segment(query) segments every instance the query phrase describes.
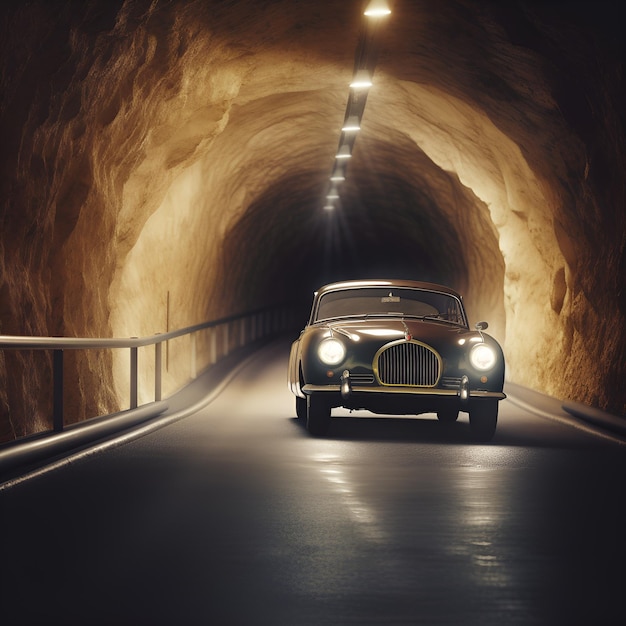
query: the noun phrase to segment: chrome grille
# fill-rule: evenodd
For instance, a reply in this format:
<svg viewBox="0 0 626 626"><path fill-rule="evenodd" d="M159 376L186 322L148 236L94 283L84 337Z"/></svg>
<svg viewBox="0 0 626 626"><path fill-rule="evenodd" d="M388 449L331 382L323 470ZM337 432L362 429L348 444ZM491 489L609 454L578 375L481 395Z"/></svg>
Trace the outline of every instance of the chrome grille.
<svg viewBox="0 0 626 626"><path fill-rule="evenodd" d="M388 385L433 386L437 384L440 374L440 362L435 352L423 345L412 342L401 342L390 346L379 353L377 365L378 376L382 384Z"/></svg>

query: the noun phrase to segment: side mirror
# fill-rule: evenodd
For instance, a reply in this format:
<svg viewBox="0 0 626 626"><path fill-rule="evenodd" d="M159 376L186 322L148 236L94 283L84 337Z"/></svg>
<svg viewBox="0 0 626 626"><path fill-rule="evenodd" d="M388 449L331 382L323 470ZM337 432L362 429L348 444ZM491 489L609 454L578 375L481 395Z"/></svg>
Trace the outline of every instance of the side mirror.
<svg viewBox="0 0 626 626"><path fill-rule="evenodd" d="M479 321L475 326L477 330L482 331L487 329L488 327L488 323L485 321Z"/></svg>

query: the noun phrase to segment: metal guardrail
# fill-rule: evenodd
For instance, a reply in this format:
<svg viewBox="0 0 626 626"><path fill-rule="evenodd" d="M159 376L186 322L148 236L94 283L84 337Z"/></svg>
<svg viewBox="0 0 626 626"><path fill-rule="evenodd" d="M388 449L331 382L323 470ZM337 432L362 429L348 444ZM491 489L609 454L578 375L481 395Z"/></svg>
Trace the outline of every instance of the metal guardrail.
<svg viewBox="0 0 626 626"><path fill-rule="evenodd" d="M199 332L209 329L221 329L221 338L217 332L211 333L210 364L215 364L220 357L227 356L232 350L252 342L288 329L292 316L289 308L266 308L209 321L177 330L145 337L117 338L26 337L0 335L0 350L49 350L53 352L53 433L58 433L64 430L64 404L63 400L64 378L64 351L69 350L81 350L127 348L130 353L130 410L138 409L138 348L155 345L154 403L160 403L162 398L163 354L163 344L181 336L189 335L191 339L190 353L191 379L197 378L196 347L196 337Z"/></svg>

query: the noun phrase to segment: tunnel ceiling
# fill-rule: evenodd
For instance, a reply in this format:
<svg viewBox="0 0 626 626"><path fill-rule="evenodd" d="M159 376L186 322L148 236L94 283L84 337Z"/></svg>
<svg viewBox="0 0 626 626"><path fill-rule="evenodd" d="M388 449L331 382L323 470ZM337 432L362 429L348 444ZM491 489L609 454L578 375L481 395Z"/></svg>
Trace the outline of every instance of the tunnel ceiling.
<svg viewBox="0 0 626 626"><path fill-rule="evenodd" d="M293 289L308 302L313 285L358 277L402 277L447 283L464 292L468 286L467 256L481 257L483 271L497 278L495 283L502 285L503 263L497 251L497 234L490 222L487 208L453 177L438 168L412 143L399 136L391 142L381 142L363 137L355 154L346 182L341 185L341 199L335 211L323 211L326 180L321 183L313 171L277 179L224 237L224 259L236 258L241 250L256 249L267 252L259 256L244 256L240 263L231 265L232 275L225 271L232 289L243 291L234 297L238 300L253 287L261 301L265 292L273 293L275 288L267 278L278 277L287 282L291 296ZM407 164L394 172L381 171L365 155L375 154L378 159ZM480 232L481 252L473 249L468 222L473 224L471 232ZM256 280L241 280L254 275Z"/></svg>
<svg viewBox="0 0 626 626"><path fill-rule="evenodd" d="M323 210L359 50L368 28L362 1L218 0L5 2L2 9L2 220L0 333L140 336L177 327L271 303L295 300L307 306L313 290L326 280L391 275L448 283L463 292L472 322L485 318L507 352L508 378L555 395L567 395L624 412L624 393L616 391L625 369L624 210L624 53L616 2L396 0L376 29L376 65L362 120L335 211ZM115 385L114 363L91 363L87 369Z"/></svg>

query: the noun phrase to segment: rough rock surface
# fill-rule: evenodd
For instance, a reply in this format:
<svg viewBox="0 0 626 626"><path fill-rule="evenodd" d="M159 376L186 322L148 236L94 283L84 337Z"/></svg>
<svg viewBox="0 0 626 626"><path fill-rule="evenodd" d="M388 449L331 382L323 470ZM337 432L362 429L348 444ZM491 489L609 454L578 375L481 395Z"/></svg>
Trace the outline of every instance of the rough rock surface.
<svg viewBox="0 0 626 626"><path fill-rule="evenodd" d="M342 122L363 16L363 1L92 0L83 2L6 2L1 9L1 82L0 335L142 336L296 297L307 307L311 293L322 281L352 277L394 275L444 282L463 291L474 322L485 318L506 349L508 379L555 396L582 401L622 415L626 409L625 164L623 43L617 25L618 3L397 0L383 28L378 64L338 212L321 210ZM0 441L49 427L50 356L44 353L0 353ZM73 421L123 406L125 363L116 355L92 352L69 359L67 401ZM164 387L171 391L184 383L189 372L170 368Z"/></svg>

